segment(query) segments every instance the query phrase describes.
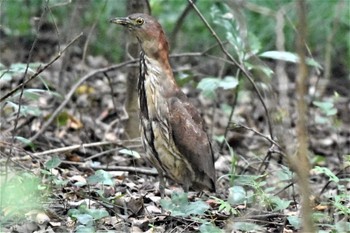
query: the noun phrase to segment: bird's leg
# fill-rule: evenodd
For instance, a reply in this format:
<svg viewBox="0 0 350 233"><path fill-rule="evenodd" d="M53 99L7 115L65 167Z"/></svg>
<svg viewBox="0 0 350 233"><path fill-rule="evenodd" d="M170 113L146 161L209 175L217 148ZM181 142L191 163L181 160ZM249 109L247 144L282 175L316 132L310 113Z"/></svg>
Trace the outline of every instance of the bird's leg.
<svg viewBox="0 0 350 233"><path fill-rule="evenodd" d="M165 178L162 171L158 171L159 175L159 189L161 196L162 199L164 199L165 195Z"/></svg>

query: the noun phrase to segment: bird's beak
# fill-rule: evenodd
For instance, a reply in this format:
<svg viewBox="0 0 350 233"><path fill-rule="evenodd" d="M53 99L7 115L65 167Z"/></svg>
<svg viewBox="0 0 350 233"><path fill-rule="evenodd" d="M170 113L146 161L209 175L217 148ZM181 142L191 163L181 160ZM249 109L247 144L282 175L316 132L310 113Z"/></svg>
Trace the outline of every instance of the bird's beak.
<svg viewBox="0 0 350 233"><path fill-rule="evenodd" d="M110 23L119 24L119 25L128 26L132 25L132 21L127 17L118 17L116 18L110 19Z"/></svg>

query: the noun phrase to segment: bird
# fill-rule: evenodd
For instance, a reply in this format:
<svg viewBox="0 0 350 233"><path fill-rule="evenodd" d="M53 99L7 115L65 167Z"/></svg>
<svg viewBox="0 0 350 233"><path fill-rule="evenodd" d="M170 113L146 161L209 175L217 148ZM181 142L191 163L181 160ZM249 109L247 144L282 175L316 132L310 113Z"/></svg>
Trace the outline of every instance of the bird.
<svg viewBox="0 0 350 233"><path fill-rule="evenodd" d="M165 187L165 176L176 183L180 184L185 192L192 190L201 192L205 190L215 193L215 177L214 156L211 143L205 129L204 121L196 107L192 104L184 93L177 84L169 61L169 47L167 39L163 29L159 22L151 15L140 13L136 13L125 17L119 17L110 19L110 23L125 26L137 40L141 48L139 63L139 75L137 87L138 91L140 114L140 127L142 143L145 149L147 160L156 168L159 175L159 190L162 197L164 197Z"/></svg>

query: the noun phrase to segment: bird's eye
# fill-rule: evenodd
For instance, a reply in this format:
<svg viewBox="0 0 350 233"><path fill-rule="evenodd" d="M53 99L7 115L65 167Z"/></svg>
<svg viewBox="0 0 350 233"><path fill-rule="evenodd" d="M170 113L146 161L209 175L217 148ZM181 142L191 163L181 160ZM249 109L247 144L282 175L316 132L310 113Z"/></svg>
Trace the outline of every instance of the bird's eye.
<svg viewBox="0 0 350 233"><path fill-rule="evenodd" d="M142 18L137 18L136 20L136 24L141 25L145 22L144 21Z"/></svg>

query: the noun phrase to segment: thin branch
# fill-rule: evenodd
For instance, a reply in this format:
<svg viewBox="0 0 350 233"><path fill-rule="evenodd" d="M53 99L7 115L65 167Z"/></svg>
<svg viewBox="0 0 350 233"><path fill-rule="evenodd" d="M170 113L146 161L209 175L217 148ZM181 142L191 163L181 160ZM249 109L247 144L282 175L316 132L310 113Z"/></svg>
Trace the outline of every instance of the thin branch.
<svg viewBox="0 0 350 233"><path fill-rule="evenodd" d="M281 147L276 141L265 135L252 128L239 124L235 124L238 125L240 127L245 128L243 129L249 130L262 137L269 141L270 143L274 145L281 150L282 149Z"/></svg>
<svg viewBox="0 0 350 233"><path fill-rule="evenodd" d="M144 168L125 166L99 166L91 165L88 163L79 162L67 161L62 161L63 164L67 164L76 165L80 167L81 168L90 168L94 170L116 171L123 171L127 172L136 173L155 176L159 174L158 173L157 170L153 168L153 169Z"/></svg>
<svg viewBox="0 0 350 233"><path fill-rule="evenodd" d="M45 155L58 153L70 151L81 148L97 147L102 146L111 145L115 145L122 146L122 141L103 141L101 142L96 142L84 144L74 145L60 148L56 148L54 149L41 152L33 153L32 155L37 157Z"/></svg>

